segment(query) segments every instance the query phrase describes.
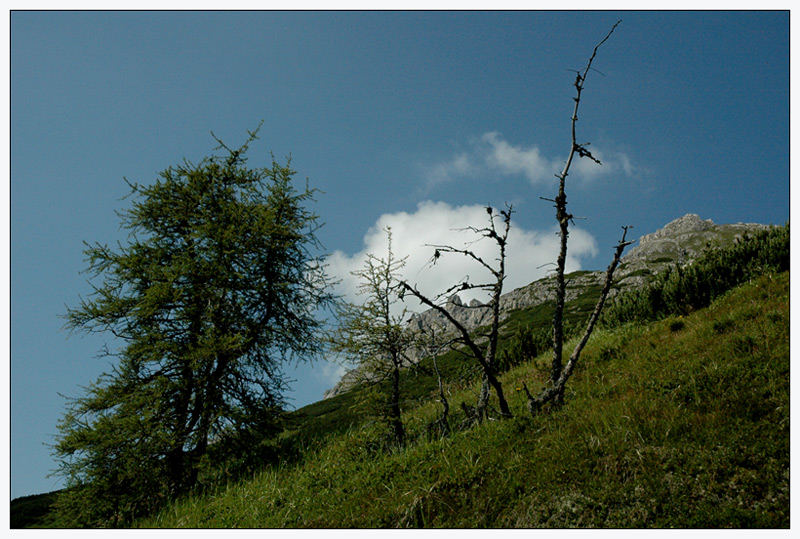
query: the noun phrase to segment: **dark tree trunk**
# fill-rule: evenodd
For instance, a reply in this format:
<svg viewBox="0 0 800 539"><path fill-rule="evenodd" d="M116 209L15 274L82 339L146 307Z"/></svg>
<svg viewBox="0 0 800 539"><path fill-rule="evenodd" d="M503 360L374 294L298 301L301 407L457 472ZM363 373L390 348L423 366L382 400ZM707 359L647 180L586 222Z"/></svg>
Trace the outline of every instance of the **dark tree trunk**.
<svg viewBox="0 0 800 539"><path fill-rule="evenodd" d="M550 378L552 385L556 386L561 374L562 368L563 340L564 336L563 327L563 314L565 302L565 265L567 250L569 215L566 211L566 195L564 191L566 172L560 177L559 192L556 198L557 218L560 230L560 248L557 260L556 283L556 301L553 319L553 355ZM554 398L554 405L560 405L563 400L563 391Z"/></svg>
<svg viewBox="0 0 800 539"><path fill-rule="evenodd" d="M563 314L565 302L565 265L567 253L568 232L569 222L574 218L567 210L567 198L565 190L565 184L571 165L576 154L580 157L587 157L598 164L602 164L595 158L587 148L588 144L578 144L576 136L576 125L582 92L586 78L599 47L611 36L619 22L619 20L611 29L602 41L596 45L584 71L578 72L574 84L576 91L573 112L571 118L571 144L567 159L561 173L556 175L559 180L558 192L554 200L556 211L556 219L559 225L560 248L557 260L556 277L556 297L555 310L553 318L553 354L550 378L551 386L553 390L551 400L554 407L563 404L564 388L560 382L563 372L563 342L564 338L563 321Z"/></svg>
<svg viewBox="0 0 800 539"><path fill-rule="evenodd" d="M503 417L508 418L513 417L504 395L502 385L493 372L489 372L487 375L487 381L495 391L498 399L498 404L500 411L500 413Z"/></svg>
<svg viewBox="0 0 800 539"><path fill-rule="evenodd" d="M400 401L400 372L399 365L395 364L392 374L392 386L390 408L390 421L394 440L398 446L402 446L405 441L405 434L401 416Z"/></svg>

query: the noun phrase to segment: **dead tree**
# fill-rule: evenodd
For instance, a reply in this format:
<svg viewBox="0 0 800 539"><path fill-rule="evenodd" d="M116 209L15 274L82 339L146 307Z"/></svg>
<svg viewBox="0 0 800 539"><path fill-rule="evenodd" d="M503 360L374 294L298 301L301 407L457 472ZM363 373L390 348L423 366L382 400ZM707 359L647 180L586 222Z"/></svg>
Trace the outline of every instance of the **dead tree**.
<svg viewBox="0 0 800 539"><path fill-rule="evenodd" d="M532 415L536 415L543 405L553 400L557 405L563 397L565 385L574 370L581 353L591 334L601 313L612 284L614 272L619 263L623 250L633 242L626 241L627 230L632 227L624 226L623 233L616 247L613 259L606 271L605 281L598 301L588 321L583 335L573 351L566 365L560 372L557 380L547 387L535 398L530 392L523 381L523 388L527 396L528 408Z"/></svg>
<svg viewBox="0 0 800 539"><path fill-rule="evenodd" d="M607 41L621 21L617 21L608 33L595 47L583 71L577 71L574 83L576 93L571 121L571 144L569 153L563 169L557 176L559 183L558 193L554 200L559 227L560 245L556 271L556 300L553 321L553 355L550 378L550 387L545 388L536 398L531 395L527 387L523 384L528 400L528 408L534 415L544 403L552 401L556 405L563 403L564 387L573 370L582 350L591 334L602 309L611 286L614 272L625 247L630 244L625 239L629 227L623 227L622 238L617 245L614 258L607 270L605 283L595 308L587 323L584 334L565 367L562 360L564 334L563 319L566 285L564 277L569 223L574 218L567 210L567 199L565 189L566 179L575 156L590 159L598 164L603 164L588 150L589 143L578 143L576 135L576 127L580 102L586 79L600 46Z"/></svg>
<svg viewBox="0 0 800 539"><path fill-rule="evenodd" d="M468 352L481 366L483 375L481 392L474 410L472 420L478 422L486 418L489 403L490 389L494 389L497 398L501 416L506 417L512 416L496 371L496 359L499 329L499 310L505 273L505 263L507 239L510 228L512 210L511 205L497 215L492 207L486 207L489 218L489 226L483 228L469 227L465 229L496 242L499 252L496 267L485 261L472 250L443 245L429 245L435 249L432 261L434 265L443 253L461 254L470 258L488 270L494 278L494 282L485 284L472 284L466 280L453 286L431 300L416 288L401 280L400 285L404 291L412 294L424 304L442 314L457 332L459 342L467 347ZM491 320L488 334L480 335L486 338L486 343L478 344L479 336L473 336L463 324L458 321L448 309L438 303L442 298L458 291L479 289L490 291L491 295L489 302L478 307L488 309L491 313ZM497 217L502 217L503 228L499 233L494 223Z"/></svg>

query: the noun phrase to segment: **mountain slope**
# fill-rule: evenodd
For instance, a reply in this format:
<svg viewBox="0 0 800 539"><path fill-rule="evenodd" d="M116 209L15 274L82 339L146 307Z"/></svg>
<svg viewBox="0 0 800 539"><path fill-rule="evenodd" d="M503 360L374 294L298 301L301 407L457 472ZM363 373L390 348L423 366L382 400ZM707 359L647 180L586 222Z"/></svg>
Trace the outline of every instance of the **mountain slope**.
<svg viewBox="0 0 800 539"><path fill-rule="evenodd" d="M440 411L433 402L408 411L404 419L417 442L402 451L386 452L380 449L378 427L368 424L332 437L300 463L271 468L253 478L208 495L182 500L139 525L175 527L359 527L432 526L461 527L789 527L789 351L788 272L766 275L729 292L708 307L685 317L672 317L643 327L631 325L597 333L585 350L582 362L569 386L565 407L531 418L524 413L524 400L518 392L511 396L514 420L489 422L443 439L425 441L424 425ZM506 372L502 381L508 388L545 381L544 356ZM474 387L452 390L451 405L473 398Z"/></svg>
<svg viewBox="0 0 800 539"><path fill-rule="evenodd" d="M750 223L716 224L709 219L704 220L695 214L687 214L670 222L655 232L640 237L636 245L622 258L615 276L615 287L612 291L611 296L623 290L642 286L663 270L675 264L686 264L697 258L708 247L724 247L730 245L744 234L757 232L769 228L768 225ZM550 276L505 293L500 299L500 318L505 321L517 311L543 306L553 301L555 292L555 276ZM566 302L571 303L588 300L590 312L605 278L605 270L592 271L578 271L567 275ZM474 308L481 303L474 299L469 305L464 305L456 293L447 298L448 311L468 329L472 330L489 323L489 310ZM409 327L419 330L434 325L455 331L443 316L432 308L411 317ZM332 388L324 393L324 398L330 398L350 390L362 376L351 370ZM421 355L412 353L414 361L422 359Z"/></svg>

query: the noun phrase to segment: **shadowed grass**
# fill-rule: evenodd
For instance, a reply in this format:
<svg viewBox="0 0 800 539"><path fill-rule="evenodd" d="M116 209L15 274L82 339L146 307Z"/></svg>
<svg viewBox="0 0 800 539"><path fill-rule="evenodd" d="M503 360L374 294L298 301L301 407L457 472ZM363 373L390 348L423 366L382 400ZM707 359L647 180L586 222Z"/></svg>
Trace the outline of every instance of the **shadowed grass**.
<svg viewBox="0 0 800 539"><path fill-rule="evenodd" d="M61 491L54 491L48 493L19 497L11 501L10 514L10 526L12 529L17 528L49 528L55 526L55 517L52 512L52 507L57 497Z"/></svg>

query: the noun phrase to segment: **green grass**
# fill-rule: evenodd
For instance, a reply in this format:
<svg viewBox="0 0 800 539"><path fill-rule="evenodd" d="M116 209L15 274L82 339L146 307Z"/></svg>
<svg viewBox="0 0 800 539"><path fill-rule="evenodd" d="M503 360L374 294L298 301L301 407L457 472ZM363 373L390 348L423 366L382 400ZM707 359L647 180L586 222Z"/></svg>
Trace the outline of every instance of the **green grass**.
<svg viewBox="0 0 800 539"><path fill-rule="evenodd" d="M58 495L61 491L54 491L49 493L26 496L17 498L11 501L10 510L10 526L12 529L21 528L49 528L55 525L54 515L51 510Z"/></svg>
<svg viewBox="0 0 800 539"><path fill-rule="evenodd" d="M672 263L676 261L676 257L666 256L662 256L648 261L652 264L665 263Z"/></svg>
<svg viewBox="0 0 800 539"><path fill-rule="evenodd" d="M296 462L287 462L206 495L181 499L155 516L137 523L143 527L789 527L789 518L789 273L765 276L724 294L708 307L685 317L672 316L645 326L628 325L594 334L568 387L565 407L532 418L526 414L523 396L515 390L524 381L534 387L544 382L547 354L508 371L501 377L516 418L488 423L430 442L425 435L425 424L440 412L433 401L407 407L404 417L412 442L403 450L383 450L380 427L373 422L356 422L355 392L299 410L319 441ZM451 386L451 407L474 399L476 385ZM335 412L350 407L351 421ZM327 420L337 427L324 434Z"/></svg>

